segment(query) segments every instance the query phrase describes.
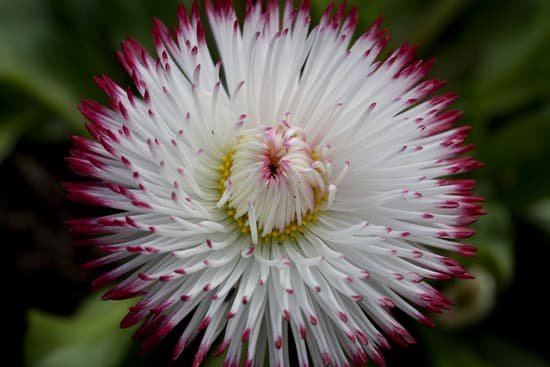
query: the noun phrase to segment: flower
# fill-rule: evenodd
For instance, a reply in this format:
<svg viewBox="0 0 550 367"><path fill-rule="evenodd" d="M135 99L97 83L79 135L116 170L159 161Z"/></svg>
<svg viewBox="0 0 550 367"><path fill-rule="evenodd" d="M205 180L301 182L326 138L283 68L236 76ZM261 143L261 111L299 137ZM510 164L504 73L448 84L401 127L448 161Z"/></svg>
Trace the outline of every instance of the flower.
<svg viewBox="0 0 550 367"><path fill-rule="evenodd" d="M472 195L473 180L441 178L476 168L481 164L461 155L472 147L463 145L469 127L452 127L461 114L447 108L456 95L430 96L445 83L435 79L424 80L433 62L413 60L414 47L406 43L381 61L378 57L389 39L379 20L355 42L351 41L358 19L355 9L346 15L346 6L330 5L317 25L311 29L308 0L295 10L290 0L280 10L278 1L248 2L242 26L229 0L210 0L205 7L220 61L214 62L197 1L189 12L181 5L174 36L158 19L153 23L157 61L133 40L123 42L119 58L132 78L139 97L102 75L94 80L110 96L110 108L85 100L80 106L92 139L75 137L69 164L76 173L95 178L93 182L66 184L69 198L118 210L114 215L70 221L73 231L96 236L82 241L108 253L84 267L112 264L113 268L93 282L97 289L117 279L122 280L105 294L104 299L141 298L121 322L123 328L142 322L137 334L146 349L154 345L179 324L186 326L173 352L176 360L193 338L202 338L193 363L199 366L216 339L222 339L217 353L225 353L226 366L237 366L245 349L246 365L263 366L266 349L271 366L289 365L290 349L300 365L345 365L373 360L383 365L382 349L389 348L387 336L403 346L415 341L390 311L395 308L426 324L433 324L417 307L438 313L452 303L424 280L472 277L456 260L440 255L442 250L473 256L475 247L455 241L469 237L474 231L463 227L484 212Z"/></svg>

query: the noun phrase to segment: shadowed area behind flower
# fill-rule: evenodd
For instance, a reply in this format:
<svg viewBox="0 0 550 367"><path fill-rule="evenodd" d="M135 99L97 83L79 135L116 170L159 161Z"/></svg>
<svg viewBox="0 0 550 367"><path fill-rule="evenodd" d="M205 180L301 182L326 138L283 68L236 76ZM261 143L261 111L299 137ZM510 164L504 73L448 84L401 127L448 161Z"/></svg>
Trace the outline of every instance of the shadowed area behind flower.
<svg viewBox="0 0 550 367"><path fill-rule="evenodd" d="M541 296L540 279L545 279L545 263L550 251L550 190L550 172L546 169L550 151L550 64L550 3L544 0L523 1L419 0L351 0L347 3L359 6L361 32L381 13L392 36L391 50L408 40L419 45L419 58L434 56L438 59L430 75L444 79L460 97L456 105L466 114L461 123L474 125L468 143L476 144L475 157L487 166L473 174L478 181L477 194L488 198L487 215L475 225L479 233L471 242L479 247L477 257L468 261L484 274L470 284L451 284L441 288L456 301L455 310L436 319L437 329L427 329L399 317L419 340L419 345L405 350L397 348L386 354L389 366L411 365L416 366L547 366L550 357L544 340L533 332L534 327L549 322L543 307L536 306ZM105 366L140 366L167 365L177 335L142 357L137 357L136 346L130 343L127 332L118 331L118 321L128 305L119 303L99 303L97 295L89 295L88 283L97 273L79 270L75 264L83 263L97 255L69 245L70 239L63 222L74 217L101 215L107 212L66 203L58 183L75 179L62 160L69 148L66 136L83 133L83 119L74 107L82 97L106 101L89 77L105 72L122 85L130 84L113 54L123 39L130 35L152 50L151 25L154 16L174 25L177 1L154 2L117 0L24 1L0 0L0 223L7 256L1 271L6 289L1 308L8 322L8 330L14 330L6 348L19 366L79 366L91 361L105 361ZM316 19L329 1L311 1ZM208 366L221 365L222 359L209 359Z"/></svg>

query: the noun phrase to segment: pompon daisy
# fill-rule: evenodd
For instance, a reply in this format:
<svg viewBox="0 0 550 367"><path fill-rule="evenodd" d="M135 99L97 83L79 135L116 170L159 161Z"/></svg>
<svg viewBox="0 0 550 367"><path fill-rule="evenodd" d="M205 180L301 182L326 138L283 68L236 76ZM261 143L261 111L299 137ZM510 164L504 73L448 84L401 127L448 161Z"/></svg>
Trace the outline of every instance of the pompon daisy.
<svg viewBox="0 0 550 367"><path fill-rule="evenodd" d="M389 38L379 20L353 43L352 38L358 19L357 12L331 3L317 25L310 25L309 0L294 9L291 1L279 8L278 1L247 1L244 19L239 19L229 0L206 0L204 9L215 44L207 44L198 1L189 12L183 5L178 8L178 25L174 32L155 19L153 31L157 60L131 39L123 41L119 59L134 81L134 88L123 89L105 75L94 79L110 98L110 108L85 99L80 106L92 138L75 137L69 164L73 170L94 180L67 184L68 196L74 200L116 209L116 214L70 221L75 232L96 237L80 241L106 251L106 255L85 265L90 268L111 264L110 270L93 282L97 289L119 279L103 299L140 298L120 324L125 327L141 323L137 334L146 349L154 345L179 324L185 324L172 356L176 359L195 337L201 340L192 365L199 365L217 340L217 353L225 355L225 365L263 366L266 358L271 366L346 366L372 360L383 365L382 350L390 347L389 339L402 346L415 341L396 319L393 308L431 326L432 322L417 309L440 312L452 303L424 280L472 277L457 261L443 255L446 251L472 256L476 249L460 242L474 233L465 227L484 212L472 195L473 180L445 178L481 166L475 160L461 155L472 147L463 145L469 126L453 127L461 112L446 109L456 98L454 94L432 95L444 82L425 78L433 61L414 60L414 47L406 43L383 60L379 56ZM213 60L214 49L221 60Z"/></svg>

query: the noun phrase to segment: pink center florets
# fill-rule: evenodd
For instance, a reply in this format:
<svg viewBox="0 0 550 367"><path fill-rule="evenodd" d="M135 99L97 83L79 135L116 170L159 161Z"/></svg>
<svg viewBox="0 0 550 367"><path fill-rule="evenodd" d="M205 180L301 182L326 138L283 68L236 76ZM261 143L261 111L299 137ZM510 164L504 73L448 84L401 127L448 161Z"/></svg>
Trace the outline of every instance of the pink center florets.
<svg viewBox="0 0 550 367"><path fill-rule="evenodd" d="M228 176L224 178L224 191L218 206L227 205L234 214L234 218L243 221L250 232L255 243L259 237L266 237L274 231L285 232L289 226L300 226L304 222L304 218L313 213L326 190L326 183L321 170L313 168L314 164L323 166L323 162L313 159L314 151L307 142L306 135L301 129L286 123L281 123L275 127L267 125L245 131L240 135L231 154L232 160Z"/></svg>
<svg viewBox="0 0 550 367"><path fill-rule="evenodd" d="M304 136L297 137L293 130L282 124L279 128L265 127L265 147L264 159L262 169L262 176L265 182L269 184L273 182L277 183L281 178L286 175L287 170L291 168L292 162L286 156L299 145L305 156L300 158L309 158L309 163L312 164L311 153L311 149L303 140Z"/></svg>
<svg viewBox="0 0 550 367"><path fill-rule="evenodd" d="M270 182L275 181L282 175L284 175L285 167L288 167L289 161L282 159L272 152L266 152L264 159L264 165L262 169L263 175L264 180L269 183Z"/></svg>

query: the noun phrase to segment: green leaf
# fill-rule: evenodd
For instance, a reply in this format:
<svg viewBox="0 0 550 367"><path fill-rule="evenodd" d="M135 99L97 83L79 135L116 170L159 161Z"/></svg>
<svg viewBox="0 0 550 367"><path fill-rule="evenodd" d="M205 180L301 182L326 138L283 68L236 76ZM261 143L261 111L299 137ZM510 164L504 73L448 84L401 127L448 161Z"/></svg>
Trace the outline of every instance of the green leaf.
<svg viewBox="0 0 550 367"><path fill-rule="evenodd" d="M225 353L220 356L214 356L213 353L210 353L203 363L203 367L218 367L222 366L225 358ZM242 364L245 361L241 361Z"/></svg>
<svg viewBox="0 0 550 367"><path fill-rule="evenodd" d="M545 230L548 235L550 235L550 198L546 198L535 203L529 208L529 214L532 219L536 224L540 226L541 229Z"/></svg>
<svg viewBox="0 0 550 367"><path fill-rule="evenodd" d="M436 1L422 17L418 23L418 26L412 38L412 40L419 43L422 47L426 47L430 44L446 30L451 23L465 11L466 11L472 1L470 0L442 0Z"/></svg>
<svg viewBox="0 0 550 367"><path fill-rule="evenodd" d="M431 367L491 367L491 364L480 356L468 341L457 336L440 332L431 331L430 333L426 333L427 340L426 344L431 358Z"/></svg>
<svg viewBox="0 0 550 367"><path fill-rule="evenodd" d="M513 230L513 226L508 209L504 206L495 202L484 205L489 214L480 217L474 228L478 231L472 242L478 246L478 255L475 262L483 264L497 277L501 285L507 285L512 280L514 271L514 257Z"/></svg>
<svg viewBox="0 0 550 367"><path fill-rule="evenodd" d="M487 118L511 113L530 106L535 101L547 101L550 94L550 88L546 82L550 76L550 71L546 61L550 56L549 48L550 44L550 3L546 1L534 1L530 8L530 12L524 15L518 14L516 18L522 17L527 18L520 26L523 28L519 32L518 25L505 22L500 33L492 37L491 41L485 43L485 49L477 68L475 83L475 99L479 109L478 113Z"/></svg>
<svg viewBox="0 0 550 367"><path fill-rule="evenodd" d="M2 52L0 59L0 81L9 89L21 92L65 119L77 129L82 131L82 120L76 108L79 99L74 91L75 83L68 82L69 72L73 67L76 57L71 58L65 51L67 37L60 33L52 19L47 17L48 12L44 2L38 2L23 0L15 4L4 1L0 1L0 48ZM32 22L26 21L32 18Z"/></svg>
<svg viewBox="0 0 550 367"><path fill-rule="evenodd" d="M550 185L550 171L546 169L550 152L550 110L550 106L542 110L519 116L506 122L506 125L494 132L484 144L479 144L478 150L486 164L485 172L489 175L498 196L502 198L506 205L516 208L523 209L535 201L547 197L547 189Z"/></svg>
<svg viewBox="0 0 550 367"><path fill-rule="evenodd" d="M26 110L14 115L2 116L0 114L0 164L5 157L9 155L16 143L18 139L28 128L31 124L32 120L35 116L35 111L31 110Z"/></svg>
<svg viewBox="0 0 550 367"><path fill-rule="evenodd" d="M461 334L452 334L434 331L425 334L425 341L429 352L432 367L546 367L550 366L549 362L538 356L498 337L492 336L467 333Z"/></svg>
<svg viewBox="0 0 550 367"><path fill-rule="evenodd" d="M480 349L487 359L491 360L493 366L497 367L549 367L550 363L542 358L512 343L508 342L496 337L485 337L480 340Z"/></svg>
<svg viewBox="0 0 550 367"><path fill-rule="evenodd" d="M98 366L109 367L118 366L131 344L131 330L120 330L119 322L132 302L102 302L99 295L94 295L83 303L75 315L68 317L53 315L37 310L31 310L28 314L28 329L25 341L25 358L27 367L94 367Z"/></svg>
<svg viewBox="0 0 550 367"><path fill-rule="evenodd" d="M360 24L359 29L365 31L366 31L372 20L376 17L380 15L381 9L383 6L383 1L379 0L374 0L366 2L359 0L348 0L348 10L352 7L357 7L361 16L359 20ZM311 10L314 15L314 19L319 19L328 6L332 2L324 0L313 0L311 3Z"/></svg>
<svg viewBox="0 0 550 367"><path fill-rule="evenodd" d="M530 18L526 24L526 28L520 32L514 27L508 27L490 43L486 45L486 54L479 67L479 89L491 93L502 87L503 84L508 83L519 77L525 80L525 73L529 73L534 64L539 56L545 53L550 39L550 4L546 1L535 1L531 7Z"/></svg>

